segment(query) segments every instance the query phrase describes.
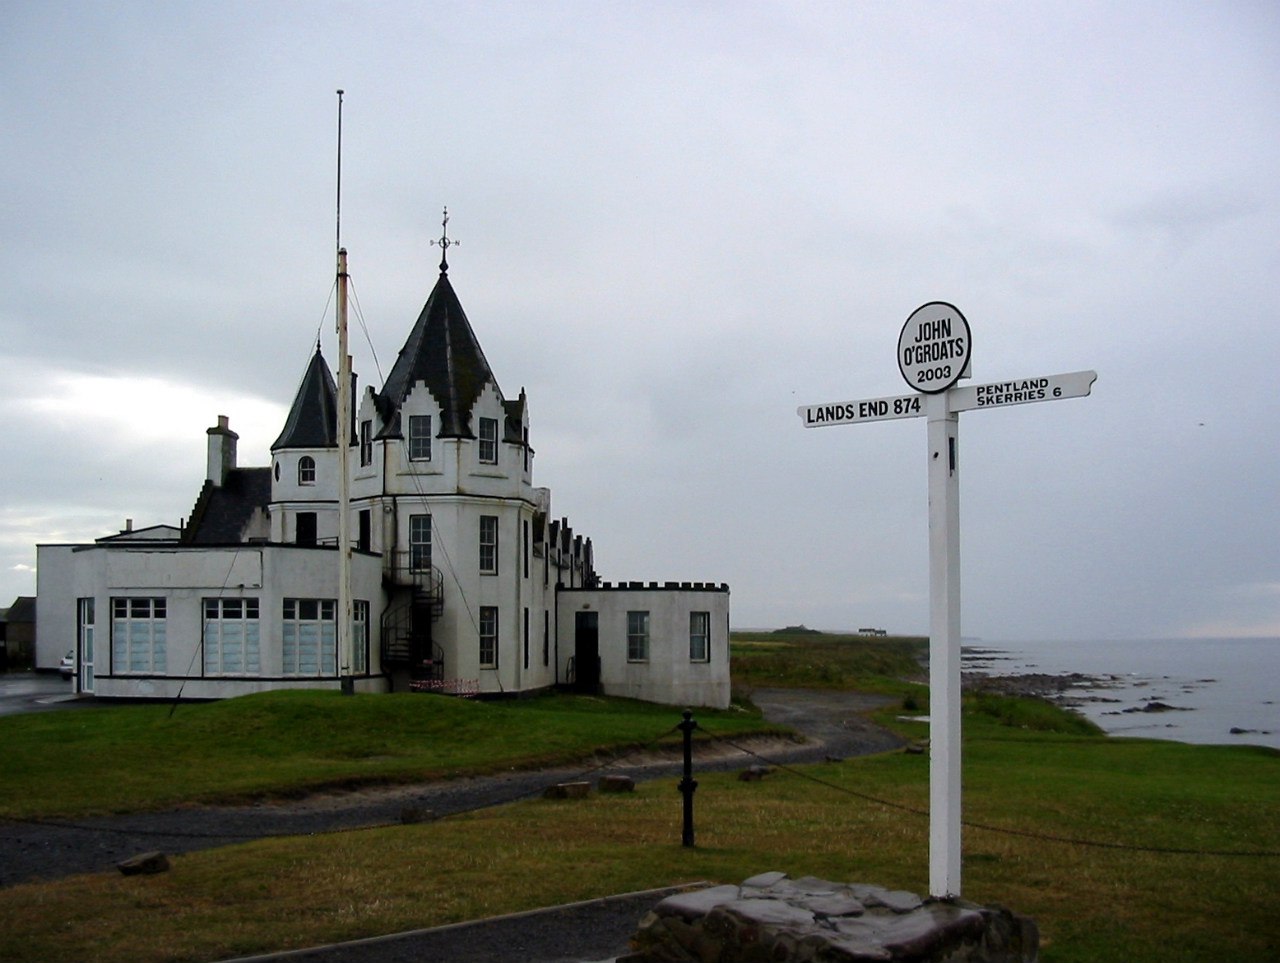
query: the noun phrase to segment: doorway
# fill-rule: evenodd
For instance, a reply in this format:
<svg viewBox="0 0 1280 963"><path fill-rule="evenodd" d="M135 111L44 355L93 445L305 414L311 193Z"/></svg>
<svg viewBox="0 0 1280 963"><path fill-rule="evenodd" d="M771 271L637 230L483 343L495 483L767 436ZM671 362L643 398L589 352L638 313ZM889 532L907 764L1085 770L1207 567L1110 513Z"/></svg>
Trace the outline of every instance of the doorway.
<svg viewBox="0 0 1280 963"><path fill-rule="evenodd" d="M599 694L601 672L600 667L598 625L598 613L587 611L575 613L575 640L574 657L575 669L574 690L580 693L591 694Z"/></svg>
<svg viewBox="0 0 1280 963"><path fill-rule="evenodd" d="M94 693L94 670L95 600L92 596L78 599L78 632L77 647L78 691L87 694Z"/></svg>

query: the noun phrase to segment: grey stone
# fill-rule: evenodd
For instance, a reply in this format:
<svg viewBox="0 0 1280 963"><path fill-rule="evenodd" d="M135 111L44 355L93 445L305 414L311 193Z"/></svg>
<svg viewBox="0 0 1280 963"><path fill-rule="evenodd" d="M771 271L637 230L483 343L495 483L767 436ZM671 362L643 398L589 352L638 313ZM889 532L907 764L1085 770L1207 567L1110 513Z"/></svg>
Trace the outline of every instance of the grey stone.
<svg viewBox="0 0 1280 963"><path fill-rule="evenodd" d="M772 772L771 768L760 765L752 765L741 771L738 777L740 781L761 781L764 777Z"/></svg>
<svg viewBox="0 0 1280 963"><path fill-rule="evenodd" d="M140 854L121 861L117 866L120 873L127 876L149 874L156 874L167 872L170 868L169 861L163 852L153 851Z"/></svg>
<svg viewBox="0 0 1280 963"><path fill-rule="evenodd" d="M561 783L550 786L544 791L544 798L553 799L586 799L590 791L590 782L583 781Z"/></svg>
<svg viewBox="0 0 1280 963"><path fill-rule="evenodd" d="M1039 936L1034 921L999 907L983 907L960 900L922 899L914 894L861 884L840 884L810 877L793 880L781 873L763 873L746 880L741 887L725 886L668 897L644 918L633 940L637 961L681 963L903 963L1035 963Z"/></svg>
<svg viewBox="0 0 1280 963"><path fill-rule="evenodd" d="M700 918L721 904L735 900L739 897L739 887L735 885L722 885L702 890L675 894L666 898L659 903L654 911L657 916L678 916L687 920Z"/></svg>
<svg viewBox="0 0 1280 963"><path fill-rule="evenodd" d="M601 777L598 782L598 788L600 792L611 793L633 792L635 788L635 780L630 776L619 774L610 774Z"/></svg>
<svg viewBox="0 0 1280 963"><path fill-rule="evenodd" d="M723 909L743 920L757 925L782 927L793 926L810 926L814 921L814 914L809 910L793 906L783 901L771 899L741 899L724 905Z"/></svg>
<svg viewBox="0 0 1280 963"><path fill-rule="evenodd" d="M882 905L896 913L907 913L919 908L923 905L923 900L915 894L905 891L889 891L885 890L876 895Z"/></svg>
<svg viewBox="0 0 1280 963"><path fill-rule="evenodd" d="M406 825L430 821L434 819L435 815L432 810L418 806L410 805L402 808L400 812L400 822Z"/></svg>
<svg viewBox="0 0 1280 963"><path fill-rule="evenodd" d="M742 888L767 888L787 879L787 874L782 872L775 871L773 872L765 872L749 878L742 883Z"/></svg>
<svg viewBox="0 0 1280 963"><path fill-rule="evenodd" d="M806 903L815 916L820 918L858 916L865 912L865 907L863 903L852 895L838 894L833 894L829 896L815 896Z"/></svg>

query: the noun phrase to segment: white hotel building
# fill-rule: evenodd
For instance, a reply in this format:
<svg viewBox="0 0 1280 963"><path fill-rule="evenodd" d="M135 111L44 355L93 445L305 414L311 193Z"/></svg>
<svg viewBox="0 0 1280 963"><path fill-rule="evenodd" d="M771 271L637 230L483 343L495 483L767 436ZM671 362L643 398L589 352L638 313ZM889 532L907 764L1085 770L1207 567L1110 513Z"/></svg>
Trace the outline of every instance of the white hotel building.
<svg viewBox="0 0 1280 963"><path fill-rule="evenodd" d="M86 544L38 545L37 666L52 669L68 649L77 653L76 691L104 698L213 699L272 689L352 686L362 692L419 690L488 695L525 693L557 686L679 705L724 706L729 702L729 586L709 583L603 583L597 573L591 542L551 515L550 490L534 487L529 412L524 392L511 401L503 395L449 279L445 260L439 277L380 391L366 388L347 432L340 431L335 380L317 345L266 467L239 467L235 433L224 415L208 432L207 476L185 525L129 529ZM339 443L349 444L353 650L347 659L337 651Z"/></svg>

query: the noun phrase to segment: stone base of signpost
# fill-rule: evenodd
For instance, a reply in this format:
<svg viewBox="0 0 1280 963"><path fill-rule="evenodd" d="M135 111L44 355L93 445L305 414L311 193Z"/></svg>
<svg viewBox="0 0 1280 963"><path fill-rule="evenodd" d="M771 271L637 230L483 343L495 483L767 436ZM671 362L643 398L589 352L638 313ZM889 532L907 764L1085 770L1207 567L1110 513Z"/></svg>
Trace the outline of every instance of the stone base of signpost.
<svg viewBox="0 0 1280 963"><path fill-rule="evenodd" d="M667 897L645 917L632 941L635 951L618 963L727 963L731 961L767 961L774 963L874 963L1036 963L1039 933L1033 920L999 907L983 907L957 899L939 900L867 885L835 883L811 877L793 880L777 871L750 878L740 886L726 885Z"/></svg>

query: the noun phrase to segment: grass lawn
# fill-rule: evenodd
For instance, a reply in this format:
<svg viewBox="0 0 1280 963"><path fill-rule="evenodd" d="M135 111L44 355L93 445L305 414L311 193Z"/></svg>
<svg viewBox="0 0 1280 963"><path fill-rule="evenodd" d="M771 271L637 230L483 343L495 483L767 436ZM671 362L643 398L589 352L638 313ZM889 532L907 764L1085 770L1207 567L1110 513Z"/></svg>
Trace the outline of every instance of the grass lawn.
<svg viewBox="0 0 1280 963"><path fill-rule="evenodd" d="M177 856L168 875L128 878L106 873L0 890L0 960L206 960L427 926L690 880L734 881L771 869L922 891L927 890L928 762L924 755L893 753L773 774L759 783L738 782L731 774L699 774L696 848L680 847L680 799L670 779L641 785L633 795L595 795L584 801L533 800L423 824L314 837L290 837ZM1040 703L968 700L965 721L965 897L1001 903L1038 919L1045 963L1280 959L1280 857L1280 752L1109 738ZM415 749L418 771L448 772L466 765L492 765L480 751L467 762L440 744L442 735L507 733L489 746L531 761L548 748L546 736L521 746L526 728L580 730L556 750L581 752L611 739L637 743L673 724L671 709L552 699L500 704L446 703L460 715ZM828 639L781 643L785 653L806 666L792 675L834 674L849 654ZM287 767L320 782L333 778L332 749L307 756L306 739L283 739ZM753 722L744 712L698 715L710 732L739 732ZM275 716L250 756L272 751ZM352 745L399 746L394 730ZM246 792L239 775L234 786L203 785L198 793ZM226 735L215 719L184 737ZM5 774L5 806L16 806L22 794ZM924 724L895 721L908 735L926 736ZM859 672L879 687L897 685L871 671ZM430 762L432 744L452 761ZM1208 855L1222 850L1273 855Z"/></svg>
<svg viewBox="0 0 1280 963"><path fill-rule="evenodd" d="M482 702L419 694L343 696L335 692L271 692L213 703L180 705L174 713L167 704L110 706L0 718L4 776L0 783L0 816L69 815L161 809L189 802L233 801L331 787L411 781L577 761L599 752L649 744L661 736L677 741L671 730L681 719L676 709L628 700L552 695L510 701ZM754 711L698 711L727 735L771 730Z"/></svg>

